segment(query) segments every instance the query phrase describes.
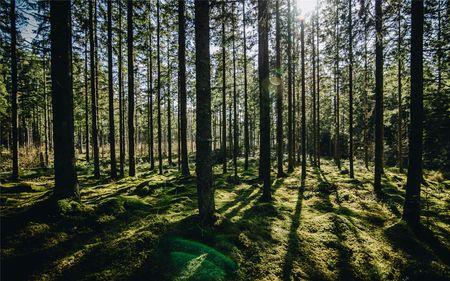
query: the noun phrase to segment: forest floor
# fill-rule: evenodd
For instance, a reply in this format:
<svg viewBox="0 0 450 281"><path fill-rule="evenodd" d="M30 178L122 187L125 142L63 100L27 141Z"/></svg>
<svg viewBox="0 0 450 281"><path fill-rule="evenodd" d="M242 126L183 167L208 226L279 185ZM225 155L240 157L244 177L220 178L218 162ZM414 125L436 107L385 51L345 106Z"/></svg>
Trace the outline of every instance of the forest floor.
<svg viewBox="0 0 450 281"><path fill-rule="evenodd" d="M300 188L298 168L286 177L273 180L273 202L265 203L260 201L261 192L256 163L245 173L240 166L238 180L234 179L232 171L222 176L219 165L215 169L215 197L218 220L213 228L204 228L197 223L197 198L195 178L181 178L176 168L167 169L164 175L148 172L148 164L138 164L138 176L114 181L106 177L96 180L92 178L92 169L78 160L81 203L64 199L51 209L46 202L53 184L52 170L27 170L19 183L6 182L7 174L1 173L1 280L450 280L450 181L437 172L427 171L422 194L424 205L422 215L423 227L414 231L401 221L406 175L399 173L396 168L386 168L383 181L385 197L381 202L374 197L372 183L373 175L358 162L354 180L327 160L322 160L321 170L309 166L305 188ZM103 170L107 170L107 163L103 163Z"/></svg>

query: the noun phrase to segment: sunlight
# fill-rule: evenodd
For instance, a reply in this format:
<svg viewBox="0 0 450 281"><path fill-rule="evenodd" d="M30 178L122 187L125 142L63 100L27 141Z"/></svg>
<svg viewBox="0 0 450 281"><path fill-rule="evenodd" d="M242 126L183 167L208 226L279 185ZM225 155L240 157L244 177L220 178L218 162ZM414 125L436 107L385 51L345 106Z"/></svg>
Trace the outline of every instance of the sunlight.
<svg viewBox="0 0 450 281"><path fill-rule="evenodd" d="M297 8L301 15L307 15L309 14L315 9L317 2L316 0L297 0Z"/></svg>

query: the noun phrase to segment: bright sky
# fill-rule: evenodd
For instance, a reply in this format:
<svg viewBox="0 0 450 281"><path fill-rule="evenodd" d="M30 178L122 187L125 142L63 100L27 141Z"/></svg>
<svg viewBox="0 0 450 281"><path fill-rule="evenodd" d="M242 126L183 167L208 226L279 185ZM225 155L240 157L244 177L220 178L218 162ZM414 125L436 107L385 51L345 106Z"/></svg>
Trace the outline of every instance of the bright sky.
<svg viewBox="0 0 450 281"><path fill-rule="evenodd" d="M296 0L297 2L297 9L302 13L300 14L304 16L309 14L315 9L317 2L316 0Z"/></svg>

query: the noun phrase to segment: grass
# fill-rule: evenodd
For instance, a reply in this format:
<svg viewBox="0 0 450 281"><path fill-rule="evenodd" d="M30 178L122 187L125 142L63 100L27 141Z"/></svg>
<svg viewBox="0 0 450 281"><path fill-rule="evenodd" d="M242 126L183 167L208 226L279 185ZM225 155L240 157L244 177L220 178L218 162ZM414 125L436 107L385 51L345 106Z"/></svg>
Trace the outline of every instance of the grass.
<svg viewBox="0 0 450 281"><path fill-rule="evenodd" d="M253 160L249 171L244 172L240 163L238 179L234 179L233 172L223 175L219 166L215 167L216 205L218 219L214 227L204 227L197 223L197 198L195 178L181 178L176 168L167 168L164 176L148 171L148 164L139 164L137 176L113 181L105 176L98 180L92 178L92 167L83 163L78 166L82 201L60 200L55 208L49 208L45 202L52 188L51 171L44 169L27 171L21 182L1 181L1 252L2 280L431 280L449 280L450 276L450 211L450 192L447 178L434 171L425 171L426 184L423 189L422 230L412 230L400 220L403 205L406 176L394 168L386 168L383 182L386 198L381 201L374 197L372 184L373 174L357 163L354 180L343 174L329 161L323 159L321 169L308 167L305 188L300 188L299 167L285 178L274 178L272 188L274 200L270 203L260 202L261 186L257 179L257 166Z"/></svg>

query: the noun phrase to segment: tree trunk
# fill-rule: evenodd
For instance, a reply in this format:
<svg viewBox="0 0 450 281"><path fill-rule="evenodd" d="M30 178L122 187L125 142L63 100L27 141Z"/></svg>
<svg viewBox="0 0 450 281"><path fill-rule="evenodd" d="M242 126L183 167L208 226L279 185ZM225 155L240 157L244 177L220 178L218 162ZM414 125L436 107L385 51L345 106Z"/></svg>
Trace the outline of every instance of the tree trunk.
<svg viewBox="0 0 450 281"><path fill-rule="evenodd" d="M349 51L348 49L349 55L349 112L349 174L350 178L354 178L354 166L353 159L354 155L353 146L353 34L352 11L352 0L348 0L349 10Z"/></svg>
<svg viewBox="0 0 450 281"><path fill-rule="evenodd" d="M160 0L157 0L157 70L158 74L157 79L157 85L158 89L157 94L157 111L158 115L157 119L158 127L158 162L159 174L163 174L162 151L162 136L161 113L161 70L160 47Z"/></svg>
<svg viewBox="0 0 450 281"><path fill-rule="evenodd" d="M120 171L120 177L124 177L125 155L125 134L124 111L124 100L123 85L122 62L122 2L118 2L119 10L119 15L118 44L118 75L119 105L119 137Z"/></svg>
<svg viewBox="0 0 450 281"><path fill-rule="evenodd" d="M153 73L152 44L152 37L151 14L151 5L149 2L149 15L148 22L149 26L148 27L149 31L148 46L149 49L148 56L147 79L148 89L148 113L147 117L148 133L148 154L150 165L150 170L154 170L154 143L153 120Z"/></svg>
<svg viewBox="0 0 450 281"><path fill-rule="evenodd" d="M50 18L51 30L50 34L51 44L51 67L52 89L53 118L54 122L54 158L55 180L54 197L57 199L74 197L73 198L79 199L79 194L75 162L74 139L73 95L72 86L72 67L71 63L72 57L71 18L71 1L50 1Z"/></svg>
<svg viewBox="0 0 450 281"><path fill-rule="evenodd" d="M317 3L316 27L317 45L317 71L316 76L317 74L317 102L316 106L317 114L316 116L317 120L317 132L316 141L317 164L317 165L320 170L320 159L321 135L320 126L321 122L320 115L320 38L319 17L319 7Z"/></svg>
<svg viewBox="0 0 450 281"><path fill-rule="evenodd" d="M93 147L94 165L94 177L98 179L100 177L99 156L98 131L97 124L97 98L96 75L96 64L95 53L94 30L94 16L93 5L93 1L89 1L89 30L90 52L90 77L91 99L92 128Z"/></svg>
<svg viewBox="0 0 450 281"><path fill-rule="evenodd" d="M111 178L117 178L116 158L115 151L115 142L114 109L114 99L113 76L113 69L112 52L113 54L112 45L112 0L107 0L107 34L108 40L108 75L109 105L109 136L110 154Z"/></svg>
<svg viewBox="0 0 450 281"><path fill-rule="evenodd" d="M305 94L305 59L304 36L304 20L301 20L301 78L301 107L302 112L301 119L301 139L302 159L301 180L302 188L305 184L306 176L306 110L305 103L306 99Z"/></svg>
<svg viewBox="0 0 450 281"><path fill-rule="evenodd" d="M178 60L179 66L178 79L179 95L180 127L179 131L180 135L180 148L181 158L180 156L181 164L181 171L183 176L189 176L190 173L189 168L188 160L187 141L187 117L186 112L187 102L186 79L186 27L185 4L185 0L178 0L178 22L179 26L178 51Z"/></svg>
<svg viewBox="0 0 450 281"><path fill-rule="evenodd" d="M269 53L268 49L269 9L267 0L258 0L258 74L260 97L260 159L259 163L260 169L260 175L263 182L263 194L262 199L266 201L271 200L270 159L270 107L269 84Z"/></svg>
<svg viewBox="0 0 450 281"><path fill-rule="evenodd" d="M413 0L411 4L411 38L413 38L411 48L411 87L410 116L409 153L408 170L403 219L411 225L418 225L420 221L420 187L422 180L422 146L424 114L423 103L423 37L424 11L423 0Z"/></svg>
<svg viewBox="0 0 450 281"><path fill-rule="evenodd" d="M339 35L340 37L339 30L338 20L339 16L338 14L339 10L337 6L338 1L336 1L335 29L335 44L336 42L335 50L336 54L335 55L335 91L336 95L335 100L335 151L334 149L335 157L335 162L339 169L341 168L340 153L340 101L339 97L340 85L340 81L339 58Z"/></svg>
<svg viewBox="0 0 450 281"><path fill-rule="evenodd" d="M276 101L277 117L276 129L277 143L277 176L281 178L284 174L283 169L283 114L283 89L281 65L281 30L280 9L280 0L276 0L276 56L276 66L277 86L277 97Z"/></svg>
<svg viewBox="0 0 450 281"><path fill-rule="evenodd" d="M397 15L398 19L398 32L397 45L398 59L397 57L398 63L397 81L398 97L398 114L397 135L397 164L400 172L403 172L402 141L402 125L402 82L401 78L402 72L402 63L401 46L402 42L401 31L401 1L399 1L398 5L398 11Z"/></svg>
<svg viewBox="0 0 450 281"><path fill-rule="evenodd" d="M226 115L226 52L225 45L226 41L225 26L225 18L223 18L222 21L222 35L221 33L222 39L222 141L223 173L225 174L227 171L227 134L226 130L227 126ZM225 16L225 1L223 1L222 6L222 16Z"/></svg>
<svg viewBox="0 0 450 281"><path fill-rule="evenodd" d="M238 132L237 103L237 91L236 68L236 48L235 44L236 40L235 36L236 36L235 30L236 28L235 5L233 1L232 8L232 35L233 39L232 44L233 54L232 52L233 58L233 153L234 175L237 179L237 161L239 146L239 141L238 143L239 136Z"/></svg>
<svg viewBox="0 0 450 281"><path fill-rule="evenodd" d="M210 74L210 54L209 23L209 1L199 0L195 0L195 23L196 67L196 140L197 153L196 154L196 168L197 180L198 200L200 219L205 224L211 224L215 221L214 214L215 210L213 181L212 176L211 141L211 97Z"/></svg>
<svg viewBox="0 0 450 281"><path fill-rule="evenodd" d="M311 28L312 32L311 36L312 52L312 103L312 156L314 167L316 164L317 155L316 146L316 128L317 130L316 123L316 62L315 43L315 39L314 41L315 36L314 31L315 33L314 24L314 18L311 18Z"/></svg>
<svg viewBox="0 0 450 281"><path fill-rule="evenodd" d="M376 82L375 89L375 166L374 189L375 193L379 196L382 192L381 187L381 178L383 170L383 56L382 33L382 0L375 0L375 17L376 39L375 56L376 54L375 77Z"/></svg>
<svg viewBox="0 0 450 281"><path fill-rule="evenodd" d="M18 152L18 116L17 93L18 84L17 81L17 55L16 46L17 42L16 35L17 32L16 27L16 15L15 6L16 2L15 0L11 0L10 7L11 33L11 117L12 127L11 125L12 133L12 172L11 179L16 181L19 177Z"/></svg>
<svg viewBox="0 0 450 281"><path fill-rule="evenodd" d="M249 153L250 149L249 136L249 127L248 122L249 124L248 109L248 94L247 89L248 85L247 76L247 49L246 30L245 7L245 0L242 1L243 5L243 45L244 53L243 51L244 59L244 68L243 66L244 74L244 159L245 157L244 164L244 170L248 170L249 164Z"/></svg>
<svg viewBox="0 0 450 281"><path fill-rule="evenodd" d="M168 39L167 46L167 73L168 77L167 86L167 133L168 155L168 165L171 166L173 165L172 158L172 126L171 101L171 93L170 89L171 83L171 78L172 72L171 74L170 53L170 49L169 47L170 43Z"/></svg>
<svg viewBox="0 0 450 281"><path fill-rule="evenodd" d="M129 143L128 147L129 153L129 176L135 176L135 129L134 125L135 111L134 86L134 73L133 40L133 5L132 0L127 0L127 40L128 62L128 135Z"/></svg>
<svg viewBox="0 0 450 281"><path fill-rule="evenodd" d="M287 131L288 138L287 142L288 150L288 171L290 174L293 170L293 132L292 107L292 45L291 36L292 38L291 29L291 4L290 0L288 0L287 21L287 37L288 35L287 41L288 45L287 48L287 52L288 66L287 64L288 72L288 91L287 95L288 109L288 133Z"/></svg>

